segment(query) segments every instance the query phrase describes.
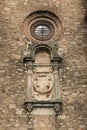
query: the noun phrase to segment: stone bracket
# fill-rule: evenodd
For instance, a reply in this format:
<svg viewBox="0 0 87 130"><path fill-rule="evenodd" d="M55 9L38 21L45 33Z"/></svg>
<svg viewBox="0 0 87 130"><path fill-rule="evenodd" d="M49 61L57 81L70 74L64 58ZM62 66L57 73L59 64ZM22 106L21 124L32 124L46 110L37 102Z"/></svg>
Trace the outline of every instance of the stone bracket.
<svg viewBox="0 0 87 130"><path fill-rule="evenodd" d="M26 112L31 113L33 109L33 104L30 102L25 102L24 104L24 108Z"/></svg>
<svg viewBox="0 0 87 130"><path fill-rule="evenodd" d="M34 108L54 108L54 112L55 110L56 115L60 114L60 113L62 109L62 103L59 99L59 101L28 101L24 102L24 108L26 112L31 113L32 112Z"/></svg>

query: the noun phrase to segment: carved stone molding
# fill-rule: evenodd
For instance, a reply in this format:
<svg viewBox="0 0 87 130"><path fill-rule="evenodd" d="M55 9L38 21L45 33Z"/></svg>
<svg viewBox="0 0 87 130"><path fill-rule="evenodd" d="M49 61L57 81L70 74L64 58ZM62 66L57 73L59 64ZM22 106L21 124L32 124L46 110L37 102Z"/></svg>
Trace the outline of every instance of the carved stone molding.
<svg viewBox="0 0 87 130"><path fill-rule="evenodd" d="M37 101L34 100L30 101L26 101L24 104L24 108L26 112L31 113L34 108L54 108L54 110L57 115L60 114L60 113L62 109L62 104L61 100L54 101L56 100L48 101Z"/></svg>
<svg viewBox="0 0 87 130"><path fill-rule="evenodd" d="M61 64L62 58L59 57L57 53L58 49L58 46L54 45L52 47L44 45L38 45L37 47L33 48L32 45L28 45L27 52L28 50L26 57L25 55L23 60L28 70L27 72L28 76L27 96L27 100L24 104L25 111L30 115L32 113L33 109L38 108L53 108L57 116L58 115L59 115L61 110L61 106L62 102L58 99L60 99L59 94L59 78L58 80L59 72L58 73L59 66L60 62Z"/></svg>
<svg viewBox="0 0 87 130"><path fill-rule="evenodd" d="M62 103L55 103L54 106L54 110L57 116L59 115L62 109Z"/></svg>
<svg viewBox="0 0 87 130"><path fill-rule="evenodd" d="M31 113L33 109L33 105L34 104L30 103L25 102L24 104L24 108L26 112Z"/></svg>
<svg viewBox="0 0 87 130"><path fill-rule="evenodd" d="M63 35L63 28L61 20L55 13L48 11L38 10L34 12L27 16L25 20L23 22L23 31L25 35L27 38L28 39L33 42L38 43L44 43L42 42L46 43L46 41L50 42L48 43L53 42L58 39ZM39 38L36 34L35 32L37 27L40 26L42 26L40 25L48 27L50 31L49 35L44 40L44 36L42 39L41 37Z"/></svg>

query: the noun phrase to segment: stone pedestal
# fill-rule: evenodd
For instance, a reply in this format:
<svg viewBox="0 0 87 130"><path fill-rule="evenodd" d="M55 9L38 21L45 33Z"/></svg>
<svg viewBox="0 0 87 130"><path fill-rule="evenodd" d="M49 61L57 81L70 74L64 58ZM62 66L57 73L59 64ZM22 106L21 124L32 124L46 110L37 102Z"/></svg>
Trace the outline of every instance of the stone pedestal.
<svg viewBox="0 0 87 130"><path fill-rule="evenodd" d="M56 130L55 114L53 110L54 109L42 108L38 108L40 109L35 109L33 112L33 130Z"/></svg>
<svg viewBox="0 0 87 130"><path fill-rule="evenodd" d="M62 105L60 101L28 101L24 103L24 106L27 113L27 117L28 117L27 119L29 127L28 130L57 130L57 125L56 120L58 115L60 114L61 110L61 105Z"/></svg>

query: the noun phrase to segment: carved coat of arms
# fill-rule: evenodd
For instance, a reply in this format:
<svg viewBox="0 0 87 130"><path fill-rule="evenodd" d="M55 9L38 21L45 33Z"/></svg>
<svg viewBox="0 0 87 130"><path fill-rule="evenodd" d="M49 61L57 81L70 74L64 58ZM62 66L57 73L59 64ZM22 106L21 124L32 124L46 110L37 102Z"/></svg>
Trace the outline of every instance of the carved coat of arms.
<svg viewBox="0 0 87 130"><path fill-rule="evenodd" d="M47 73L38 73L40 74L35 74L34 79L33 77L34 81L34 90L39 93L44 94L45 94L51 91L53 87L53 76L51 74Z"/></svg>

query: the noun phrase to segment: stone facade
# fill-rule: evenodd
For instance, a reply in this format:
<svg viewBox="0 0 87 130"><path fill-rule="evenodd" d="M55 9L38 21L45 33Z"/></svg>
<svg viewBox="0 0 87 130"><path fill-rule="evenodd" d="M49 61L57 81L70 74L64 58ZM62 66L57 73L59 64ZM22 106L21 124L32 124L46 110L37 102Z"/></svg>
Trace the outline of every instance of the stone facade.
<svg viewBox="0 0 87 130"><path fill-rule="evenodd" d="M26 98L27 88L27 72L26 67L23 66L22 58L22 54L26 47L28 41L25 36L22 26L25 19L31 12L38 10L47 10L52 11L57 14L58 14L62 22L63 28L63 32L61 37L58 42L59 49L58 50L59 55L62 57L63 61L61 68L59 70L60 89L60 93L61 99L63 104L62 111L58 117L57 116L56 122L58 130L87 130L87 71L86 73L87 67L87 26L86 15L87 9L86 11L87 5L86 0L50 0L0 0L0 130L25 130L29 129L30 124L28 124L27 119L27 115L24 109L23 105ZM45 129L50 130L50 127L55 130L56 129L51 127L50 121L56 123L52 121L54 117L53 116L49 117L50 119L46 121L45 116L38 115L38 123L39 121L39 116L42 121L42 125L48 123L48 128L44 127ZM40 128L40 124L37 124L37 126L33 126ZM47 112L50 113L50 111Z"/></svg>

